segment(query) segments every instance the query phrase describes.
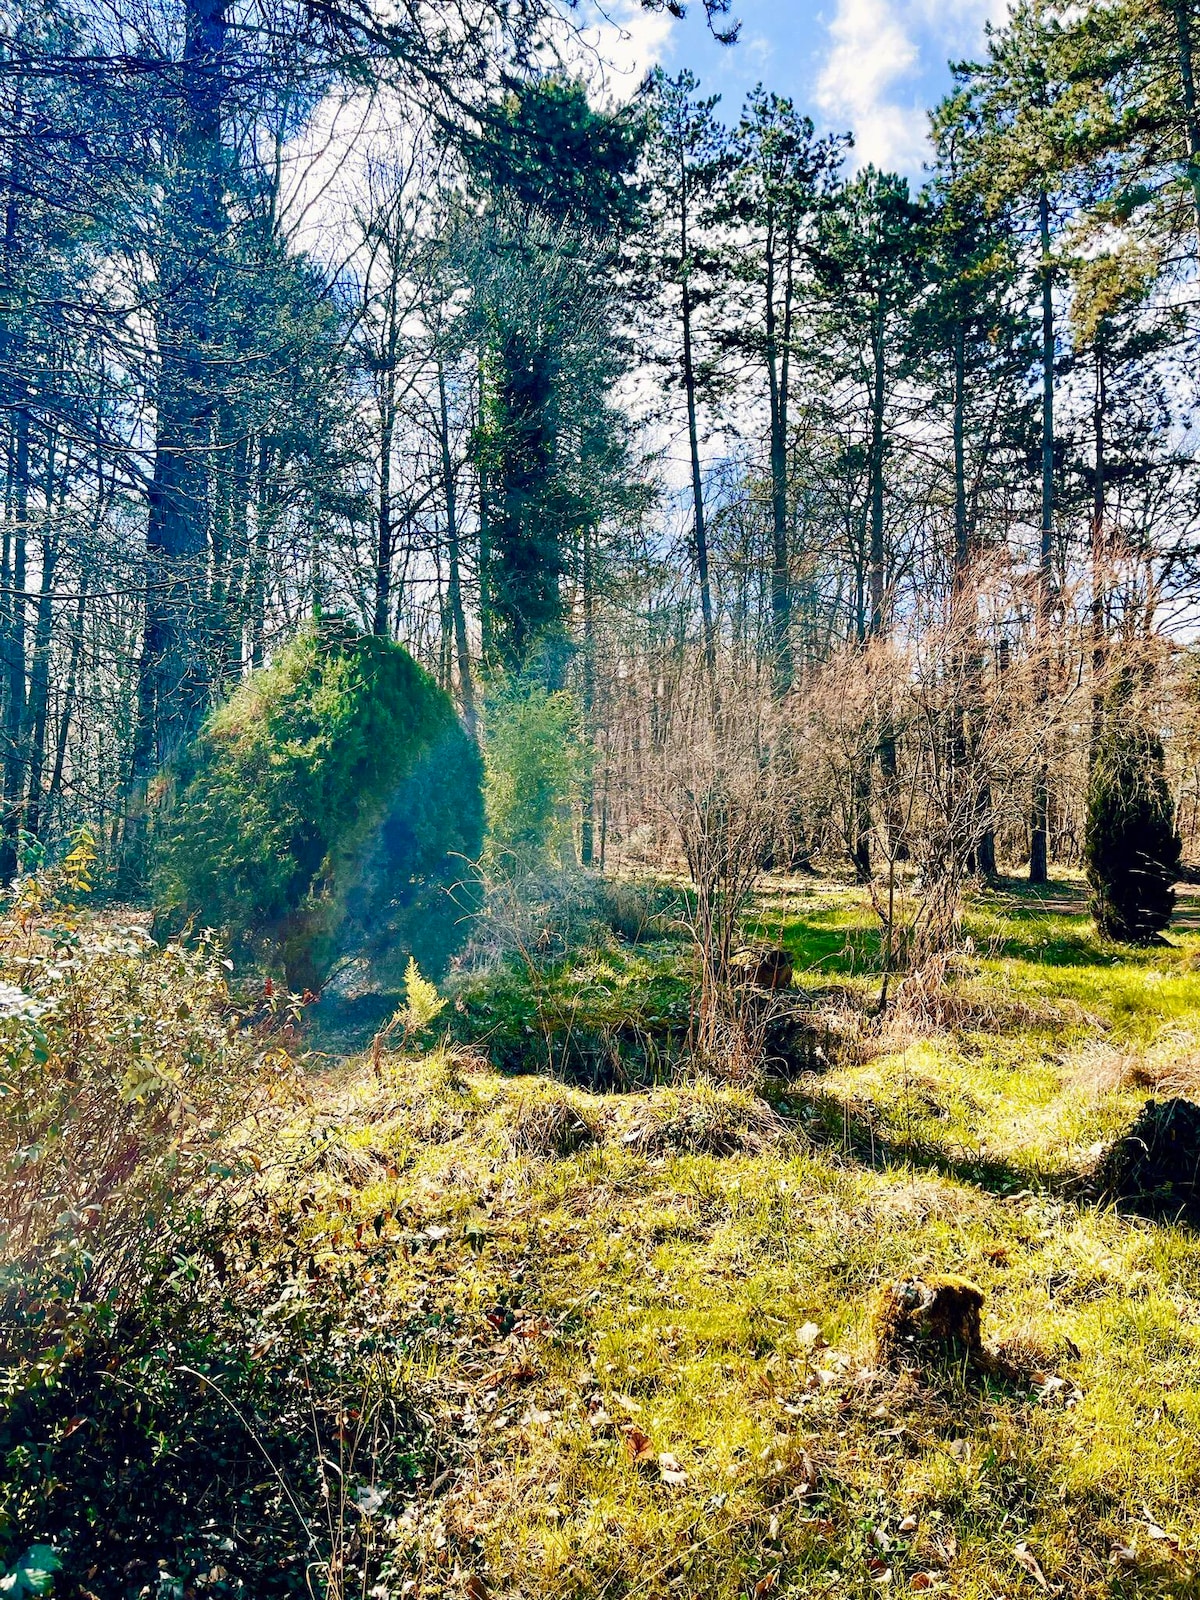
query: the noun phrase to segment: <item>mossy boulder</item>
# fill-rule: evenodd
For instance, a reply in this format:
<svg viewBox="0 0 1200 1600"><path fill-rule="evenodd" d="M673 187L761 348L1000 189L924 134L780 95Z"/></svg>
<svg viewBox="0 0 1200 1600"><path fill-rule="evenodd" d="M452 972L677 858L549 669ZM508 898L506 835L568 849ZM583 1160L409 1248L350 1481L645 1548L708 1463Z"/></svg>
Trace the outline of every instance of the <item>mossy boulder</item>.
<svg viewBox="0 0 1200 1600"><path fill-rule="evenodd" d="M484 830L480 756L443 691L402 647L333 619L306 626L268 667L247 677L215 712L165 782L155 830L155 898L166 923L177 926L188 920L220 929L237 955L282 966L292 987L318 989L337 971L358 970L360 989L397 987L410 954L430 975L442 972L466 935L471 860L479 854Z"/></svg>

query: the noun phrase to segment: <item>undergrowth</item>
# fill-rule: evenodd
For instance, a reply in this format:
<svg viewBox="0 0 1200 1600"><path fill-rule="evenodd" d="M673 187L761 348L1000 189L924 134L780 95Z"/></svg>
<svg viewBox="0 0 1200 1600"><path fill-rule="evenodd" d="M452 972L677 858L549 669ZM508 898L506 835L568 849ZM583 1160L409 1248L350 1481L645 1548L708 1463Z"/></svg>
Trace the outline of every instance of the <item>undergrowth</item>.
<svg viewBox="0 0 1200 1600"><path fill-rule="evenodd" d="M873 1011L872 912L851 888L777 886L759 911L794 959L797 996L827 1023L831 1048L813 1069L738 1085L686 1073L678 1056L620 1080L556 1052L573 1029L602 1038L686 1025L686 956L669 938L608 939L468 977L432 1027L444 1042L380 1050L302 1074L277 1062L219 1126L220 1168L155 1212L155 1244L121 1290L95 1303L68 1340L42 1323L8 1354L0 1544L11 1575L39 1549L64 1562L56 1592L103 1596L221 1594L626 1600L663 1596L856 1600L890 1590L985 1600L1051 1591L1082 1599L1195 1596L1200 1577L1200 1243L1189 1229L1098 1204L1087 1182L1098 1156L1162 1080L1195 1090L1200 939L1181 931L1169 946L1133 953L1098 941L1065 885L1053 907L1005 891L968 907L969 946L937 975L909 974L883 1017ZM947 1273L979 1286L989 1363L877 1365L872 1320L888 1283ZM282 1040L234 1011L218 987L194 1022L250 1062Z"/></svg>

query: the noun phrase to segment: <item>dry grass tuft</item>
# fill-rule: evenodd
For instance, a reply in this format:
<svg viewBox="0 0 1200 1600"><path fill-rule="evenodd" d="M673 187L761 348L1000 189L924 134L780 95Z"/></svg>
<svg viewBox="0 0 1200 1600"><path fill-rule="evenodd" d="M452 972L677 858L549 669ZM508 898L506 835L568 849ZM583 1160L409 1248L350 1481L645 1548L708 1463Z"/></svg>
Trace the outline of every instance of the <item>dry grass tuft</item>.
<svg viewBox="0 0 1200 1600"><path fill-rule="evenodd" d="M743 1087L718 1084L702 1079L685 1087L664 1088L651 1093L635 1113L633 1124L623 1136L623 1144L648 1154L668 1153L725 1156L741 1153L758 1153L783 1139L786 1129L780 1118L764 1101Z"/></svg>
<svg viewBox="0 0 1200 1600"><path fill-rule="evenodd" d="M388 1166L388 1157L372 1145L352 1136L331 1132L328 1137L315 1147L301 1168L313 1174L320 1174L341 1182L362 1186L379 1178Z"/></svg>
<svg viewBox="0 0 1200 1600"><path fill-rule="evenodd" d="M1059 1027L1066 1021L1063 1003L1007 995L980 980L969 960L960 954L942 953L909 970L896 990L895 1001L885 1025L893 1034L898 1029L920 1038L948 1032L1010 1033Z"/></svg>
<svg viewBox="0 0 1200 1600"><path fill-rule="evenodd" d="M597 1142L603 1132L603 1119L579 1097L560 1085L552 1083L538 1083L514 1100L506 1112L505 1142L510 1153L515 1157L550 1160L568 1157Z"/></svg>

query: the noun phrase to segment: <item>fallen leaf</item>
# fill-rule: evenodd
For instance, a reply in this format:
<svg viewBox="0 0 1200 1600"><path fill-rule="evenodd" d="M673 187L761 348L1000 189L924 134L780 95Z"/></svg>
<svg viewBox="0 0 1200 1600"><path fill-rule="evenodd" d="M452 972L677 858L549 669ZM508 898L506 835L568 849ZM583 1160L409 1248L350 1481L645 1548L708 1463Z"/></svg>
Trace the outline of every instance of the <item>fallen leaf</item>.
<svg viewBox="0 0 1200 1600"><path fill-rule="evenodd" d="M911 1515L907 1515L898 1525L898 1533L905 1534L913 1532L918 1528L917 1518Z"/></svg>
<svg viewBox="0 0 1200 1600"><path fill-rule="evenodd" d="M797 1341L802 1347L815 1348L822 1342L820 1327L813 1322L807 1321L799 1328L796 1335Z"/></svg>
<svg viewBox="0 0 1200 1600"><path fill-rule="evenodd" d="M753 1593L756 1600L760 1600L774 1589L778 1581L779 1571L775 1569L765 1575L756 1583Z"/></svg>
<svg viewBox="0 0 1200 1600"><path fill-rule="evenodd" d="M662 1481L670 1486L677 1487L685 1485L687 1481L687 1476L677 1459L671 1452L659 1452L657 1459Z"/></svg>
<svg viewBox="0 0 1200 1600"><path fill-rule="evenodd" d="M1049 1585L1038 1562L1024 1542L1016 1544L1013 1552L1015 1559L1043 1590L1049 1590Z"/></svg>
<svg viewBox="0 0 1200 1600"><path fill-rule="evenodd" d="M650 1438L634 1425L629 1425L624 1434L626 1446L632 1461L636 1464L655 1461L655 1452Z"/></svg>
<svg viewBox="0 0 1200 1600"><path fill-rule="evenodd" d="M466 1581L465 1590L468 1600L492 1600L491 1593L483 1578L477 1574L471 1574Z"/></svg>
<svg viewBox="0 0 1200 1600"><path fill-rule="evenodd" d="M1110 1551L1110 1564L1117 1566L1132 1566L1137 1564L1137 1553L1132 1546L1119 1546Z"/></svg>
<svg viewBox="0 0 1200 1600"><path fill-rule="evenodd" d="M934 1584L934 1579L930 1573L921 1571L913 1574L910 1580L909 1586L912 1591L923 1591L932 1588Z"/></svg>
<svg viewBox="0 0 1200 1600"><path fill-rule="evenodd" d="M615 1398L618 1405L628 1413L636 1415L640 1413L643 1409L641 1405L628 1396L619 1394Z"/></svg>
<svg viewBox="0 0 1200 1600"><path fill-rule="evenodd" d="M942 1539L935 1541L935 1546L947 1567L953 1562L957 1555L957 1539L951 1530Z"/></svg>

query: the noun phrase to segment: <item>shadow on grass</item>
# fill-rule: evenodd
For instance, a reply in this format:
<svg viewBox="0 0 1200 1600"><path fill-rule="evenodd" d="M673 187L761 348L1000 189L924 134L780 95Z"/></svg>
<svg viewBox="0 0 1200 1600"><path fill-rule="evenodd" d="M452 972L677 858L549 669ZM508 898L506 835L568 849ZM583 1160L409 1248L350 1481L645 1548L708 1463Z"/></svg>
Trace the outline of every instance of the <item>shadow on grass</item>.
<svg viewBox="0 0 1200 1600"><path fill-rule="evenodd" d="M1099 945L1091 926L1085 896L1078 885L1063 879L1032 888L1022 881L1004 879L974 900L969 908L1004 920L1010 926L992 937L985 931L980 935L991 955L1059 967L1108 967L1123 959L1135 958L1140 952L1117 952ZM861 921L847 922L844 907L802 915L763 918L760 925L765 936L780 941L792 956L797 972L819 980L824 973L840 976L877 976L881 952L881 931L866 906ZM1077 919L1081 928L1064 931L1047 929L1046 918L1051 917Z"/></svg>
<svg viewBox="0 0 1200 1600"><path fill-rule="evenodd" d="M956 1154L931 1141L900 1136L859 1107L854 1107L833 1095L797 1082L790 1086L787 1097L793 1126L815 1146L839 1153L874 1171L915 1170L947 1177L1002 1198L1028 1193L1052 1195L1090 1208L1111 1207L1123 1216L1200 1231L1200 1205L1193 1196L1165 1191L1123 1195L1112 1194L1096 1172L1068 1166L1026 1169L999 1157L965 1153Z"/></svg>
<svg viewBox="0 0 1200 1600"><path fill-rule="evenodd" d="M991 955L1055 967L1110 967L1128 957L1099 943L1091 920L1086 890L1079 883L1061 879L1034 886L1020 879L1002 877L972 900L968 909L990 914L1010 923L1010 929L991 939L982 935ZM1046 918L1070 919L1079 926L1065 931L1047 927ZM1036 929L1043 929L1043 937L1036 937Z"/></svg>
<svg viewBox="0 0 1200 1600"><path fill-rule="evenodd" d="M867 1111L820 1089L798 1081L789 1086L785 1099L795 1128L816 1146L840 1153L873 1171L915 1169L948 1177L1002 1197L1022 1192L1043 1192L1076 1199L1087 1194L1086 1176L1073 1167L1025 1168L997 1156L953 1152L933 1142L897 1133Z"/></svg>

